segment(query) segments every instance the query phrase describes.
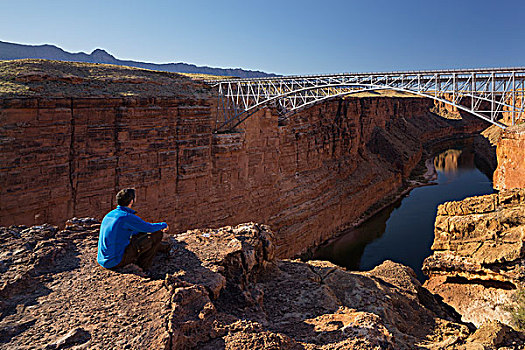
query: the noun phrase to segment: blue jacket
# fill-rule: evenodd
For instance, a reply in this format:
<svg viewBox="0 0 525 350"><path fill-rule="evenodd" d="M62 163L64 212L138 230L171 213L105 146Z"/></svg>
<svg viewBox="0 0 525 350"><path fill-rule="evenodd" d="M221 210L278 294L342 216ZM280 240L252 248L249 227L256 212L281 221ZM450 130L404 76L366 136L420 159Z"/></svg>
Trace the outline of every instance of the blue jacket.
<svg viewBox="0 0 525 350"><path fill-rule="evenodd" d="M106 268L111 268L119 264L123 257L125 249L129 244L131 236L140 232L155 232L163 229L167 227L166 222L158 223L150 223L146 222L134 214L137 212L126 206L117 206L117 208L108 213L103 219L101 224L98 245L98 251L97 260L100 265Z"/></svg>

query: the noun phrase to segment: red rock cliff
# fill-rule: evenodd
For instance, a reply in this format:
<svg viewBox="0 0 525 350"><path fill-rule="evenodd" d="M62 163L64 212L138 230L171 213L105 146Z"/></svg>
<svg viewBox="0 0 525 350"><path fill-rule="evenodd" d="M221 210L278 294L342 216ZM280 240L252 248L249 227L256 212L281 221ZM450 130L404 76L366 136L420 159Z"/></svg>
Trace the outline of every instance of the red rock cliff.
<svg viewBox="0 0 525 350"><path fill-rule="evenodd" d="M276 232L277 256L293 256L330 237L356 221L375 203L396 192L422 156L422 143L453 134L478 130L483 126L477 119L447 120L429 112L435 107L433 101L420 98L365 97L331 101L300 111L281 124L273 110L262 110L244 122L239 133L213 134L216 110L214 96L209 88L174 74L108 66L30 60L11 63L0 77L19 90L0 95L0 225L53 223L57 225L74 216L96 216L100 218L115 205L114 195L121 188L132 186L138 189L136 209L148 221L166 220L175 232L197 227L216 227L250 221L267 223Z"/></svg>
<svg viewBox="0 0 525 350"><path fill-rule="evenodd" d="M502 134L497 145L497 152L498 166L494 174L494 187L500 190L504 189L525 188L525 124L522 124L507 128Z"/></svg>
<svg viewBox="0 0 525 350"><path fill-rule="evenodd" d="M454 307L463 317L464 321L473 323L478 326L489 320L496 320L510 324L511 318L508 306L512 305L512 301L517 290L524 287L525 272L523 268L524 263L525 221L525 189L504 190L497 194L473 197L457 202L449 202L439 205L435 225L435 238L432 246L433 254L424 261L423 270L429 277L424 286L434 293L441 295L446 303Z"/></svg>
<svg viewBox="0 0 525 350"><path fill-rule="evenodd" d="M497 142L497 159L498 165L494 173L494 187L500 191L496 194L467 198L458 202L448 202L439 206L435 224L435 238L432 246L433 254L424 261L423 269L430 279L424 284L431 291L440 295L463 316L463 320L479 325L491 320L496 320L509 324L513 324L510 310L515 306L516 292L524 288L525 272L523 268L525 260L525 129L522 125L510 127L503 131Z"/></svg>
<svg viewBox="0 0 525 350"><path fill-rule="evenodd" d="M165 220L177 231L198 227L217 226L255 220L268 223L277 231L278 255L290 256L328 238L360 217L371 205L396 191L421 157L422 142L451 133L467 131L466 126L479 127L476 122L447 121L428 112L434 103L420 98L366 98L334 101L299 112L281 126L270 110L262 110L244 123L242 132L227 134L212 134L215 107L212 99L164 98L78 98L59 99L27 98L1 100L2 133L2 178L0 220L2 225L18 224L59 223L72 216L96 215L100 218L115 205L114 195L118 189L132 185L138 189L137 211L148 221Z"/></svg>

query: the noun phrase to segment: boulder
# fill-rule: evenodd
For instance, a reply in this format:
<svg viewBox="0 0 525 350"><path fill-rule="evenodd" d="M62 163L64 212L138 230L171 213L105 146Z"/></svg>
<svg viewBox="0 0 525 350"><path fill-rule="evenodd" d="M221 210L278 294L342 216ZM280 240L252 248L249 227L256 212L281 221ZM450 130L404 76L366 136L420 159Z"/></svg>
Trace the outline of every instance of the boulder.
<svg viewBox="0 0 525 350"><path fill-rule="evenodd" d="M429 277L425 285L429 290L440 295L463 316L463 320L479 326L488 321L498 321L511 325L511 316L508 309L512 304L513 297L519 288L524 288L525 274L525 189L515 189L513 190L503 190L496 194L468 198L462 201L445 203L439 207L435 224L435 238L432 246L433 254L424 261L423 270Z"/></svg>

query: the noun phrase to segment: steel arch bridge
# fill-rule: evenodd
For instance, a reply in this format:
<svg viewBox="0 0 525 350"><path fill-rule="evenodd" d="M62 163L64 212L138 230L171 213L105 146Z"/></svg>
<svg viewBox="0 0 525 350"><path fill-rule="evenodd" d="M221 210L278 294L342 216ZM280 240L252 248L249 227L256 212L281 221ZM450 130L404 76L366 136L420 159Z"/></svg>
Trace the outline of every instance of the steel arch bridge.
<svg viewBox="0 0 525 350"><path fill-rule="evenodd" d="M204 81L218 89L218 119L216 123L215 132L232 130L258 110L269 104L276 106L282 118L286 118L298 110L334 97L349 95L365 91L396 90L434 99L451 105L498 126L502 128L508 126L497 120L506 112L513 126L517 119L525 117L523 113L525 102L525 67L510 68L470 69L424 71L406 71L379 73L350 73L326 75L289 76L266 78L211 80Z"/></svg>

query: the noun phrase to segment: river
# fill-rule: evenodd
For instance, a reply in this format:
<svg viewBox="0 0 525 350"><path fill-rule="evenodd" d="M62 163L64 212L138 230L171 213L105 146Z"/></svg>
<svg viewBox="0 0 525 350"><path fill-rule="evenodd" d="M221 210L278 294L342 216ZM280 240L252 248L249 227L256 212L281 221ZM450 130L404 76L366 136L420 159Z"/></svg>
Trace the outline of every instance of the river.
<svg viewBox="0 0 525 350"><path fill-rule="evenodd" d="M314 254L313 259L327 260L351 270L369 270L387 260L398 262L411 267L416 273L420 282L426 279L421 270L423 260L431 254L431 247L434 237L434 224L438 205L448 201L461 200L467 197L493 193L492 182L490 178L477 167L476 156L472 147L457 145L437 153L433 160L437 175L434 185L415 188L408 195L387 207L359 226L343 233L339 237L320 247Z"/></svg>

